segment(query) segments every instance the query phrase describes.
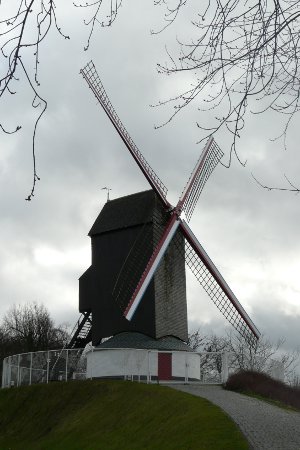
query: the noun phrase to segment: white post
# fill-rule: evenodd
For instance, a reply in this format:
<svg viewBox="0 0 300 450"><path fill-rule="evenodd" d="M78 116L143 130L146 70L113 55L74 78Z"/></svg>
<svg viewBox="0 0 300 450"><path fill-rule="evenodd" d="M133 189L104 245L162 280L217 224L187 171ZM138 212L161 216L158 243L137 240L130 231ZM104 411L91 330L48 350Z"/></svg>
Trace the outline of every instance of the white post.
<svg viewBox="0 0 300 450"><path fill-rule="evenodd" d="M33 358L33 354L31 351L30 358L30 366L29 381L29 385L31 385L32 381L32 368Z"/></svg>
<svg viewBox="0 0 300 450"><path fill-rule="evenodd" d="M46 380L47 385L49 381L49 363L50 365L49 350L47 353L47 369Z"/></svg>
<svg viewBox="0 0 300 450"><path fill-rule="evenodd" d="M19 386L19 382L20 370L20 353L18 356L18 360L17 375L17 386Z"/></svg>
<svg viewBox="0 0 300 450"><path fill-rule="evenodd" d="M185 384L188 384L188 363L187 359L188 355L186 351L185 358Z"/></svg>
<svg viewBox="0 0 300 450"><path fill-rule="evenodd" d="M124 377L124 381L126 381L126 363L127 357L126 352L127 354L127 350L124 350L123 365L123 371Z"/></svg>
<svg viewBox="0 0 300 450"><path fill-rule="evenodd" d="M92 345L92 355L90 369L91 367L90 372L90 378L92 381L92 375L93 361L93 354L94 348Z"/></svg>
<svg viewBox="0 0 300 450"><path fill-rule="evenodd" d="M149 384L150 367L149 356L149 349L147 352L147 374L146 381L147 379L147 384Z"/></svg>
<svg viewBox="0 0 300 450"><path fill-rule="evenodd" d="M68 355L69 349L66 349L66 358L65 373L65 381L68 381Z"/></svg>
<svg viewBox="0 0 300 450"><path fill-rule="evenodd" d="M228 351L227 353L226 351L222 353L222 383L225 383L227 381L229 373L228 364Z"/></svg>
<svg viewBox="0 0 300 450"><path fill-rule="evenodd" d="M2 387L10 387L9 378L10 371L9 358L5 358L5 385Z"/></svg>
<svg viewBox="0 0 300 450"><path fill-rule="evenodd" d="M201 378L202 377L201 370L201 355L199 352L199 375L200 383L202 381Z"/></svg>
<svg viewBox="0 0 300 450"><path fill-rule="evenodd" d="M8 387L11 387L11 356L9 356L8 361L9 361L8 365L9 363L9 367L8 380Z"/></svg>
<svg viewBox="0 0 300 450"><path fill-rule="evenodd" d="M2 378L2 388L6 387L5 386L5 382L7 378L7 368L6 357L3 361Z"/></svg>

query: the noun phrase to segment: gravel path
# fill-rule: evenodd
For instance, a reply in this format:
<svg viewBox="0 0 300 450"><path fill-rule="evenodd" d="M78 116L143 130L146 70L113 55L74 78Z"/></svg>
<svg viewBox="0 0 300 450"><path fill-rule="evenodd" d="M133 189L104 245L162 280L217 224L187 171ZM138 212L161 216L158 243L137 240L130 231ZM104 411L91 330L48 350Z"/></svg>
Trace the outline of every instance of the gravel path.
<svg viewBox="0 0 300 450"><path fill-rule="evenodd" d="M233 392L224 390L220 386L198 385L168 385L171 387L198 396L205 398L223 409L237 424L248 441L253 450L300 450L300 413L286 410L280 408L259 400Z"/></svg>

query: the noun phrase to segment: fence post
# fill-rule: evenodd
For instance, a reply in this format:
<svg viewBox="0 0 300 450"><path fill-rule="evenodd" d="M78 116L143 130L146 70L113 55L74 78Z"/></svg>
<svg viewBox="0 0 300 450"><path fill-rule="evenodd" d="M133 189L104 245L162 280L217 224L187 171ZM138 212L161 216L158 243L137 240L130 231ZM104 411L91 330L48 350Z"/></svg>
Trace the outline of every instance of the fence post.
<svg viewBox="0 0 300 450"><path fill-rule="evenodd" d="M222 383L225 383L227 381L229 373L228 364L228 351L227 353L226 351L222 353Z"/></svg>
<svg viewBox="0 0 300 450"><path fill-rule="evenodd" d="M7 377L7 366L6 357L3 361L2 376L2 388L6 387L5 386L5 384Z"/></svg>
<svg viewBox="0 0 300 450"><path fill-rule="evenodd" d="M69 349L66 349L66 358L65 373L66 371L65 376L65 381L68 381L68 355Z"/></svg>
<svg viewBox="0 0 300 450"><path fill-rule="evenodd" d="M29 381L29 385L33 384L32 383L32 368L33 358L33 354L31 351L30 366Z"/></svg>
<svg viewBox="0 0 300 450"><path fill-rule="evenodd" d="M2 368L2 388L4 387L6 375L6 360L4 357Z"/></svg>
<svg viewBox="0 0 300 450"><path fill-rule="evenodd" d="M6 364L6 368L5 383L3 387L10 387L10 359L8 356L6 359L5 357Z"/></svg>
<svg viewBox="0 0 300 450"><path fill-rule="evenodd" d="M20 370L20 353L18 356L18 360L17 375L17 387L19 386L19 382Z"/></svg>
<svg viewBox="0 0 300 450"><path fill-rule="evenodd" d="M47 369L46 380L47 385L49 381L49 366L50 364L49 351L47 353Z"/></svg>
<svg viewBox="0 0 300 450"><path fill-rule="evenodd" d="M150 382L150 352L148 349L147 356L148 354L147 361L147 384L151 383Z"/></svg>
<svg viewBox="0 0 300 450"><path fill-rule="evenodd" d="M11 357L10 355L8 359L9 363L9 367L8 380L8 387L11 387Z"/></svg>
<svg viewBox="0 0 300 450"><path fill-rule="evenodd" d="M202 356L200 352L199 355L199 380L200 382L203 381L202 378L201 361L201 358Z"/></svg>
<svg viewBox="0 0 300 450"><path fill-rule="evenodd" d="M188 367L187 356L188 356L186 351L185 358L185 384L189 383L188 382Z"/></svg>
<svg viewBox="0 0 300 450"><path fill-rule="evenodd" d="M92 355L91 359L90 374L90 379L92 380L93 377L92 376L93 362L93 356L94 348L92 345Z"/></svg>

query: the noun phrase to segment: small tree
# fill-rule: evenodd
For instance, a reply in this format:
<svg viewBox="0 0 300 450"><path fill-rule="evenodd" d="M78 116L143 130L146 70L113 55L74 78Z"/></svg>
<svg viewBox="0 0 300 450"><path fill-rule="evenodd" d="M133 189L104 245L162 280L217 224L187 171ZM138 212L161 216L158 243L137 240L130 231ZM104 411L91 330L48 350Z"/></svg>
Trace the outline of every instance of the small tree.
<svg viewBox="0 0 300 450"><path fill-rule="evenodd" d="M260 337L255 347L250 347L242 336L236 334L228 333L225 339L227 343L226 349L233 355L233 359L232 363L235 368L239 370L254 370L260 372L264 372L272 375L277 366L281 366L284 377L287 382L291 383L295 374L295 370L299 362L300 351L298 349L291 351L286 351L282 349L285 341L282 337L275 343L263 336Z"/></svg>
<svg viewBox="0 0 300 450"><path fill-rule="evenodd" d="M188 338L187 344L195 351L202 351L199 349L202 349L206 342L206 336L202 334L202 332L198 329L191 333L189 333Z"/></svg>
<svg viewBox="0 0 300 450"><path fill-rule="evenodd" d="M12 306L2 320L0 327L0 378L2 375L2 361L7 356L19 353L33 352L43 350L62 348L69 339L69 335L65 326L60 325L56 327L48 311L43 305L35 303L29 303L24 305L16 305Z"/></svg>
<svg viewBox="0 0 300 450"><path fill-rule="evenodd" d="M188 335L188 344L193 350L204 353L201 356L201 368L202 376L208 378L212 374L217 372L219 377L222 372L222 357L220 353L226 351L227 347L226 338L216 336L215 334L205 335L199 329Z"/></svg>
<svg viewBox="0 0 300 450"><path fill-rule="evenodd" d="M55 327L48 311L43 305L35 303L31 303L23 305L14 305L3 318L3 323L2 328L6 338L9 343L11 348L16 352L29 352L62 347L68 338L68 335L62 326Z"/></svg>
<svg viewBox="0 0 300 450"><path fill-rule="evenodd" d="M220 337L214 334L204 335L199 329L189 335L188 344L196 351L207 353L209 355L203 355L201 363L202 370L207 371L214 369L220 374L222 370L222 357L214 353L227 351L230 355L230 367L235 370L253 370L259 372L264 372L273 375L276 370L282 371L285 379L289 384L299 386L299 375L295 372L299 363L300 351L299 349L288 351L282 349L285 340L281 338L275 343L263 336L261 336L255 347L251 347L243 337L236 333L229 333L225 336Z"/></svg>

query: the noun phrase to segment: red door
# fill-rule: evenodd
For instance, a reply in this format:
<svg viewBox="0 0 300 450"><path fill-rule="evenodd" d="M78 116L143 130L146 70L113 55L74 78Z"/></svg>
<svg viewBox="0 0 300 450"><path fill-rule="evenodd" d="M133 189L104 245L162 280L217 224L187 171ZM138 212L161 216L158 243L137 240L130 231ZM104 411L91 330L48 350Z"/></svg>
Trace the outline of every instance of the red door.
<svg viewBox="0 0 300 450"><path fill-rule="evenodd" d="M161 380L171 380L172 378L172 353L158 353L158 379Z"/></svg>

